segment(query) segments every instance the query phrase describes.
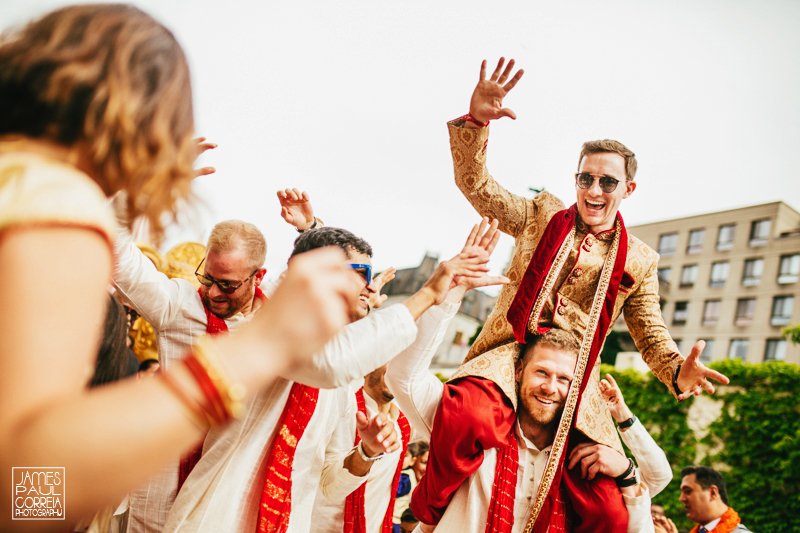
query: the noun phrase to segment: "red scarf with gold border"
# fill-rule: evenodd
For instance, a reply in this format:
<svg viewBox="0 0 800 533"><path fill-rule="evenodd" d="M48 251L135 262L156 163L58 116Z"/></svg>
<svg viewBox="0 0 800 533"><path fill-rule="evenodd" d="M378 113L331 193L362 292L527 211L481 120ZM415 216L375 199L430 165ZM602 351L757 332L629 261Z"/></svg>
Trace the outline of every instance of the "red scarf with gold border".
<svg viewBox="0 0 800 533"><path fill-rule="evenodd" d="M515 339L524 345L533 307L562 245L574 228L578 217L577 203L569 208L558 212L550 220L536 248L507 314L507 318L513 329ZM628 236L621 214L617 213L617 221L619 225L619 245L608 286L602 306L599 319L589 352L589 357L585 368L590 372L598 358L612 319L619 287L624 275L624 268L627 260ZM533 533L545 533L553 524L557 529L563 528L568 520L568 510L564 500L564 489L561 483L569 437L567 437L559 457L556 472L538 516L533 529ZM513 495L516 487L507 480L502 485L493 488L493 498L496 492L509 492ZM580 399L589 381L588 376L584 375L580 385L579 394ZM578 403L571 421L571 433L575 431L575 422L580 404ZM548 329L537 326L537 331L542 334Z"/></svg>

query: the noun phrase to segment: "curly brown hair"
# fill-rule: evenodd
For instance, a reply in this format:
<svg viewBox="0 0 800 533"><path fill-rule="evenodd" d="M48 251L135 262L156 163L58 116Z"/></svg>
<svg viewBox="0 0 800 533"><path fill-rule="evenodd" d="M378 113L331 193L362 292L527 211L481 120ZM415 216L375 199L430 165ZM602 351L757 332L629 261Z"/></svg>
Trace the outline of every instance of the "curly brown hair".
<svg viewBox="0 0 800 533"><path fill-rule="evenodd" d="M190 75L185 55L172 33L144 12L132 6L112 4L70 6L56 10L18 30L4 35L0 41L0 96L4 109L0 116L0 135L16 134L73 147L79 142L89 157L90 175L108 195L125 190L128 221L142 215L149 219L154 239L163 235L162 214L168 212L175 214L177 200L189 197L193 162L197 154L192 137L194 127Z"/></svg>

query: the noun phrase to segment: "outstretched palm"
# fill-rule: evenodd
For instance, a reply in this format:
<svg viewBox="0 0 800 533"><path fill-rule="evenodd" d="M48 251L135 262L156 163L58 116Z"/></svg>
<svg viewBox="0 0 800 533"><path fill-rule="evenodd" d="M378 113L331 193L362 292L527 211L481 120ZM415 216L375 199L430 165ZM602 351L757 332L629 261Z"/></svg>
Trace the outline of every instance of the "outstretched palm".
<svg viewBox="0 0 800 533"><path fill-rule="evenodd" d="M489 79L486 79L486 61L484 60L481 65L480 79L472 95L470 105L470 113L477 121L484 122L506 116L516 120L516 114L510 109L502 107L503 99L524 74L524 70L520 70L506 83L516 62L512 58L504 71L503 66L505 59L501 57L495 70Z"/></svg>

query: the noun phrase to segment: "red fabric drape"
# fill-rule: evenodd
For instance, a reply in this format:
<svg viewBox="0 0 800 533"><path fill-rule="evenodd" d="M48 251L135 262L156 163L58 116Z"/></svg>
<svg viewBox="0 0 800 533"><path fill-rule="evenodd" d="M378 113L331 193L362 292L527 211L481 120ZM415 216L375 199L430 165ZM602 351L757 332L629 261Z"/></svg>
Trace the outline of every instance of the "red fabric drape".
<svg viewBox="0 0 800 533"><path fill-rule="evenodd" d="M291 508L292 471L294 456L299 442L314 412L320 390L293 382L289 398L281 416L275 438L267 456L266 476L259 507L257 526L257 533L283 533L287 530Z"/></svg>
<svg viewBox="0 0 800 533"><path fill-rule="evenodd" d="M495 383L485 379L469 376L444 384L442 401L436 411L431 439L427 470L412 494L411 507L413 514L422 522L428 524L438 524L454 493L470 474L476 471L483 462L485 449L505 447L508 443L507 439L516 419L516 414L510 401Z"/></svg>

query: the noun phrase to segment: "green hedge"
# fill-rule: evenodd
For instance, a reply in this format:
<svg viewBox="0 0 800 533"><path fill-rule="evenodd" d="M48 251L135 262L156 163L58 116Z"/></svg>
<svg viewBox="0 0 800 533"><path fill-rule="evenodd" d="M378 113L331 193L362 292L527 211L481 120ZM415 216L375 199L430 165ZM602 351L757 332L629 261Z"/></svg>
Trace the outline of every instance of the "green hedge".
<svg viewBox="0 0 800 533"><path fill-rule="evenodd" d="M730 504L740 515L744 524L753 531L783 533L800 531L800 366L779 362L750 364L735 360L724 360L710 366L731 378L731 387L725 387L715 398L725 400L721 416L710 425L708 435L699 442L687 426L687 413L694 399L679 403L675 402L661 383L650 374L644 375L633 370L617 372L610 366L602 366L603 375L610 373L617 379L627 403L648 429L665 452L673 468L674 477L669 486L653 500L661 504L680 529L689 529L693 525L687 519L679 501L680 471L684 466L694 464L699 443L718 452L704 458L701 463L722 470L727 484Z"/></svg>

